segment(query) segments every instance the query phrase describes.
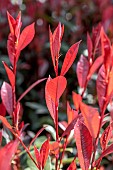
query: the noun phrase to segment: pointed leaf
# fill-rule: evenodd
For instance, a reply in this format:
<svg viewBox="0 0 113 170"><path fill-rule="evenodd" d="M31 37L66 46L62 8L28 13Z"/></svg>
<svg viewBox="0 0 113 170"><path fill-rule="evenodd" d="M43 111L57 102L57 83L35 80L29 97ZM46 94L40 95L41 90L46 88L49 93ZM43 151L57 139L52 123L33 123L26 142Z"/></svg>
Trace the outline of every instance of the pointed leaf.
<svg viewBox="0 0 113 170"><path fill-rule="evenodd" d="M76 166L75 161L72 161L72 162L67 169L68 170L76 170Z"/></svg>
<svg viewBox="0 0 113 170"><path fill-rule="evenodd" d="M81 55L79 62L77 64L77 69L76 73L77 71L77 76L79 84L81 88L84 88L87 78L89 70L89 64L87 58L85 56Z"/></svg>
<svg viewBox="0 0 113 170"><path fill-rule="evenodd" d="M40 153L42 160L42 169L43 169L46 163L49 153L49 140L46 140L42 145L40 152Z"/></svg>
<svg viewBox="0 0 113 170"><path fill-rule="evenodd" d="M14 35L15 26L16 22L14 18L10 15L8 11L7 10L7 15L10 29L11 34Z"/></svg>
<svg viewBox="0 0 113 170"><path fill-rule="evenodd" d="M14 66L15 52L15 36L10 33L8 37L7 44L8 55L11 63L12 65L13 66Z"/></svg>
<svg viewBox="0 0 113 170"><path fill-rule="evenodd" d="M34 27L34 23L32 23L32 24L26 27L22 32L19 39L17 51L19 52L25 48L32 40L34 36L35 32Z"/></svg>
<svg viewBox="0 0 113 170"><path fill-rule="evenodd" d="M94 73L95 72L96 72L99 67L103 64L103 56L101 56L97 58L94 62L89 71L88 77L88 81Z"/></svg>
<svg viewBox="0 0 113 170"><path fill-rule="evenodd" d="M40 153L36 147L35 145L34 147L34 151L37 163L38 163L38 168L41 169L41 158Z"/></svg>
<svg viewBox="0 0 113 170"><path fill-rule="evenodd" d="M2 104L4 103L0 103L0 115L4 117L5 117L6 113L6 109L4 105Z"/></svg>
<svg viewBox="0 0 113 170"><path fill-rule="evenodd" d="M112 129L110 125L104 130L104 131L100 139L101 146L103 151L105 150L108 143L112 135Z"/></svg>
<svg viewBox="0 0 113 170"><path fill-rule="evenodd" d="M64 76L69 69L73 63L76 57L78 51L79 45L81 41L78 42L71 46L67 53L66 54L62 67L60 76L61 75Z"/></svg>
<svg viewBox="0 0 113 170"><path fill-rule="evenodd" d="M4 61L3 64L7 73L8 77L9 80L12 86L13 89L15 85L15 77L13 72Z"/></svg>
<svg viewBox="0 0 113 170"><path fill-rule="evenodd" d="M58 61L59 55L61 44L61 40L63 35L64 29L64 27L61 27L61 23L60 22L52 35L52 33L50 29L49 29L50 43L50 47L52 59L54 67L55 67L55 63L57 59Z"/></svg>
<svg viewBox="0 0 113 170"><path fill-rule="evenodd" d="M75 125L77 121L77 118L79 117L75 117L75 119L71 121L71 122L67 127L63 133L62 136L63 137L70 134L71 130L73 130Z"/></svg>
<svg viewBox="0 0 113 170"><path fill-rule="evenodd" d="M12 169L11 166L11 162L14 156L16 151L17 151L18 142L17 141L13 141L9 143L2 148L0 150L0 170L4 170L2 169L7 170L11 170Z"/></svg>
<svg viewBox="0 0 113 170"><path fill-rule="evenodd" d="M76 145L77 145L78 156L81 168L83 169L81 170L88 170L90 163L91 156L93 147L93 141L91 136L90 133L85 125L78 119L76 124L74 128L75 134Z"/></svg>
<svg viewBox="0 0 113 170"><path fill-rule="evenodd" d="M46 104L52 118L53 118L55 124L55 104L50 95L48 91L47 86L51 79L50 77L49 77L46 83L45 90L45 94Z"/></svg>
<svg viewBox="0 0 113 170"><path fill-rule="evenodd" d="M96 138L98 133L100 121L99 113L98 113L97 109L94 108L83 103L81 103L80 108L81 108L81 112L84 118L85 125L86 125L90 133L93 138Z"/></svg>
<svg viewBox="0 0 113 170"><path fill-rule="evenodd" d="M4 82L1 88L1 95L2 101L7 111L11 116L13 112L13 106L12 93L12 89L10 85L8 83Z"/></svg>
<svg viewBox="0 0 113 170"><path fill-rule="evenodd" d="M76 117L78 116L78 112L74 110L70 107L68 100L67 102L67 112L68 120L68 124Z"/></svg>
<svg viewBox="0 0 113 170"><path fill-rule="evenodd" d="M20 11L16 19L16 24L15 31L15 35L17 39L16 46L18 46L18 42L20 35L20 30L22 25L21 18L21 11Z"/></svg>
<svg viewBox="0 0 113 170"><path fill-rule="evenodd" d="M47 90L53 101L56 102L57 100L57 103L59 99L63 93L66 87L67 83L66 78L62 76L59 76L55 78L51 80L50 79L50 83L49 81L47 85Z"/></svg>
<svg viewBox="0 0 113 170"><path fill-rule="evenodd" d="M98 73L98 75L96 83L97 93L99 105L101 112L103 108L103 107L105 103L106 99L105 97L106 97L107 84L106 80L105 69L104 65L102 65Z"/></svg>
<svg viewBox="0 0 113 170"><path fill-rule="evenodd" d="M100 36L101 36L102 51L102 54L104 58L105 71L108 77L108 72L110 71L110 67L112 63L111 47L111 44L109 39L105 33L103 28L101 28Z"/></svg>
<svg viewBox="0 0 113 170"><path fill-rule="evenodd" d="M72 92L72 96L75 108L77 109L75 110L78 110L80 106L80 104L82 100L81 96L78 94L74 92Z"/></svg>
<svg viewBox="0 0 113 170"><path fill-rule="evenodd" d="M9 123L5 117L1 116L0 115L0 119L5 126L10 130L12 131L12 127Z"/></svg>

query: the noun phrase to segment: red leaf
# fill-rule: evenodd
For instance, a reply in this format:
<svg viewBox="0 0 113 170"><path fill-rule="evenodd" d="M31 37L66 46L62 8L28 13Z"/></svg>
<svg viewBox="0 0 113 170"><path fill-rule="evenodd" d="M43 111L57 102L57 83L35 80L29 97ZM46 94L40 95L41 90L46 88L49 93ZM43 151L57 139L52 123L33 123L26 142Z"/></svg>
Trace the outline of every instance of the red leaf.
<svg viewBox="0 0 113 170"><path fill-rule="evenodd" d="M5 126L11 131L12 131L12 127L9 123L5 117L1 116L0 115L0 119Z"/></svg>
<svg viewBox="0 0 113 170"><path fill-rule="evenodd" d="M45 78L38 80L31 85L30 84L30 88L29 86L28 89L23 93L22 93L17 102L17 103L21 101L19 100L22 100L24 96L28 93L37 85L43 81L47 79Z"/></svg>
<svg viewBox="0 0 113 170"><path fill-rule="evenodd" d="M110 125L104 130L104 131L100 139L101 146L103 151L105 150L108 143L112 135L112 129Z"/></svg>
<svg viewBox="0 0 113 170"><path fill-rule="evenodd" d="M15 35L17 39L16 46L18 46L18 42L20 35L20 31L22 23L21 20L21 11L20 11L16 19L16 24L15 31Z"/></svg>
<svg viewBox="0 0 113 170"><path fill-rule="evenodd" d="M13 67L14 65L15 51L15 36L14 35L10 33L8 37L7 44L8 55L11 63Z"/></svg>
<svg viewBox="0 0 113 170"><path fill-rule="evenodd" d="M76 166L75 161L72 161L68 168L66 169L69 170L76 170Z"/></svg>
<svg viewBox="0 0 113 170"><path fill-rule="evenodd" d="M55 63L57 59L58 61L59 55L61 44L61 40L63 35L64 29L64 27L61 27L61 23L60 22L52 35L52 33L50 29L49 29L50 43L50 47L52 59L54 67L55 70L55 66L56 64Z"/></svg>
<svg viewBox="0 0 113 170"><path fill-rule="evenodd" d="M83 169L81 170L88 170L90 163L91 156L93 147L93 141L91 136L86 126L78 119L78 120L74 128L75 132L75 138L77 147L78 155L79 160L81 168Z"/></svg>
<svg viewBox="0 0 113 170"><path fill-rule="evenodd" d="M11 34L14 35L14 33L16 22L14 18L10 15L8 11L7 10L7 15L10 29Z"/></svg>
<svg viewBox="0 0 113 170"><path fill-rule="evenodd" d="M104 65L102 65L98 73L98 75L96 83L97 92L99 105L101 112L105 103L106 99L105 96L106 98L106 93L107 85L105 73L105 69Z"/></svg>
<svg viewBox="0 0 113 170"><path fill-rule="evenodd" d="M34 36L35 32L34 27L34 23L32 23L32 24L26 27L22 32L19 39L17 51L19 52L27 46L32 40Z"/></svg>
<svg viewBox="0 0 113 170"><path fill-rule="evenodd" d="M4 103L0 103L0 115L4 117L5 117L6 113L6 109L4 105L2 104Z"/></svg>
<svg viewBox="0 0 113 170"><path fill-rule="evenodd" d="M80 108L81 108L81 112L83 116L85 124L87 127L90 133L93 138L96 138L98 133L100 121L99 113L98 113L97 109L87 105L83 103L81 103Z"/></svg>
<svg viewBox="0 0 113 170"><path fill-rule="evenodd" d="M69 125L67 127L63 133L62 136L63 137L67 135L70 135L68 134L72 131L70 130L73 130L75 125L77 121L78 115L76 118L75 116L75 120L74 118Z"/></svg>
<svg viewBox="0 0 113 170"><path fill-rule="evenodd" d="M77 76L79 84L81 88L84 88L87 78L87 77L89 70L89 64L87 58L85 56L81 55L79 62L77 64Z"/></svg>
<svg viewBox="0 0 113 170"><path fill-rule="evenodd" d="M10 29L10 33L8 37L7 46L9 58L11 62L11 63L14 67L14 64L17 64L14 62L16 62L19 56L19 51L17 55L16 56L17 45L18 47L18 42L20 35L20 29L22 24L21 21L21 13L20 11L16 19L16 20L7 12L8 18Z"/></svg>
<svg viewBox="0 0 113 170"><path fill-rule="evenodd" d="M13 72L4 61L3 64L7 73L9 80L12 86L13 89L15 85L15 77Z"/></svg>
<svg viewBox="0 0 113 170"><path fill-rule="evenodd" d="M11 116L13 112L13 107L12 94L12 89L10 85L8 83L4 82L1 88L1 95L2 101L7 111Z"/></svg>
<svg viewBox="0 0 113 170"><path fill-rule="evenodd" d="M70 106L68 100L67 103L67 112L68 120L68 124L71 123L74 118L78 116L78 112L73 110Z"/></svg>
<svg viewBox="0 0 113 170"><path fill-rule="evenodd" d="M88 59L91 65L93 61L92 60L92 54L93 46L91 38L88 32L87 35L87 41L88 55Z"/></svg>
<svg viewBox="0 0 113 170"><path fill-rule="evenodd" d="M80 106L80 104L82 100L81 96L78 94L74 92L72 92L72 96L75 108L77 109L75 110L78 110Z"/></svg>
<svg viewBox="0 0 113 170"><path fill-rule="evenodd" d="M100 34L101 38L102 50L102 54L104 58L105 71L108 77L109 70L110 72L110 67L112 63L111 47L111 44L109 39L105 33L102 27L101 30Z"/></svg>
<svg viewBox="0 0 113 170"><path fill-rule="evenodd" d="M42 168L43 170L46 163L49 153L49 140L46 140L42 145L40 152L40 153L42 160Z"/></svg>
<svg viewBox="0 0 113 170"><path fill-rule="evenodd" d="M2 148L0 150L0 170L4 170L2 169L7 170L11 170L11 160L12 160L17 149L18 143L17 141L13 141L9 143Z"/></svg>
<svg viewBox="0 0 113 170"><path fill-rule="evenodd" d="M54 122L55 123L56 123L55 120L55 104L50 95L48 91L47 86L51 79L50 77L49 77L46 83L45 90L45 94L46 104L52 118L53 118Z"/></svg>
<svg viewBox="0 0 113 170"><path fill-rule="evenodd" d="M58 142L54 142L49 145L50 151L50 153L55 155L56 158L60 157L59 156L59 143Z"/></svg>
<svg viewBox="0 0 113 170"><path fill-rule="evenodd" d="M88 78L87 76L88 80L89 80L93 74L100 66L101 64L102 66L103 61L103 57L101 56L97 58L94 62L89 71Z"/></svg>
<svg viewBox="0 0 113 170"><path fill-rule="evenodd" d="M41 169L41 156L37 148L36 147L35 145L34 148L35 155L38 165L39 170Z"/></svg>
<svg viewBox="0 0 113 170"><path fill-rule="evenodd" d="M56 102L57 100L57 103L59 99L63 93L66 87L67 83L66 78L62 76L59 76L49 81L47 85L47 90L53 101Z"/></svg>
<svg viewBox="0 0 113 170"><path fill-rule="evenodd" d="M78 51L79 45L81 41L78 42L71 46L66 55L62 66L61 73L60 75L64 76L69 69L73 63L76 57Z"/></svg>

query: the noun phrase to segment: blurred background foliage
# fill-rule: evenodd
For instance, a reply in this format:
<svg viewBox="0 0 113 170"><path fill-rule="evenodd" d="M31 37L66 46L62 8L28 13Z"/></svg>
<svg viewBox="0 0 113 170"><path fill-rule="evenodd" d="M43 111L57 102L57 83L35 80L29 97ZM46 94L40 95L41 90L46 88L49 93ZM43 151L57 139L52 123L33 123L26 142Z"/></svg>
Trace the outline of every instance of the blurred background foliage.
<svg viewBox="0 0 113 170"><path fill-rule="evenodd" d="M52 63L49 46L49 25L53 32L60 21L65 26L65 30L62 43L61 51L61 55L59 65L60 69L65 55L70 46L76 42L82 40L77 57L77 58L72 67L66 75L68 82L67 89L63 95L60 102L59 115L59 120L61 121L66 120L66 101L69 100L73 105L71 97L72 91L79 92L78 83L76 75L76 65L79 58L81 54L87 55L86 37L88 31L91 36L92 28L96 26L101 22L105 30L112 42L113 42L113 0L0 0L0 86L2 85L3 81L7 81L7 76L2 64L3 59L9 66L10 64L7 52L7 40L9 32L9 29L6 12L7 10L15 18L20 10L22 13L22 28L23 28L35 21L35 27L36 33L34 38L30 45L23 50L18 63L17 81L17 85L16 89L17 93L17 98L30 86L33 82L41 78L50 76L54 77L55 76L53 68ZM44 124L54 125L48 112L44 98L45 82L43 82L32 90L22 101L23 115L23 120L27 123L31 123L27 130L26 141L33 137L37 130ZM95 85L95 77L89 82L86 98L85 96L86 103L93 105L97 105ZM49 133L45 134L49 136Z"/></svg>

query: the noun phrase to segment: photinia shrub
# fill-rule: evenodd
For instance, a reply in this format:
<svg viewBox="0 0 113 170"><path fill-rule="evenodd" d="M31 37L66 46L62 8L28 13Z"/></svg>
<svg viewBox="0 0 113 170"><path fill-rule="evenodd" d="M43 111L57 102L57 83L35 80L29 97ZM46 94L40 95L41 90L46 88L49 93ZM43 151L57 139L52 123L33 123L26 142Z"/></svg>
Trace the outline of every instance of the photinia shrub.
<svg viewBox="0 0 113 170"><path fill-rule="evenodd" d="M103 157L106 157L113 152L113 140L112 131L113 127L112 116L112 111L106 114L107 105L112 103L113 95L113 47L108 37L104 31L103 27L97 26L99 27L93 29L92 34L92 39L87 32L87 40L88 58L82 54L78 62L76 71L79 85L82 91L80 95L75 92L72 92L72 99L74 104L74 108L72 108L69 101L67 101L67 116L68 122L64 121L59 121L59 109L60 99L66 89L67 84L67 80L65 76L75 60L80 46L81 40L72 45L67 52L62 65L61 70L59 70L60 51L64 30L64 26L59 23L53 34L49 28L50 48L52 61L55 73L54 79L50 76L36 81L17 99L16 92L16 82L17 64L21 51L32 41L35 34L34 23L28 26L21 32L21 28L22 24L21 19L21 11L15 20L7 11L7 13L10 31L8 38L7 45L8 54L11 66L8 66L6 62L2 61L9 81L9 83L3 82L1 89L1 98L2 102L0 105L0 119L3 125L0 134L0 142L1 146L0 151L0 170L6 169L8 170L21 168L20 162L21 152L27 153L34 165L34 169L42 170L47 169L47 163L50 159L49 169L59 170L65 167L64 162L65 155L67 151L67 147L73 139L76 146L76 153L73 152L74 156L66 170L77 170L80 166L82 170L91 170L100 168ZM46 125L39 130L31 141L29 145L26 145L23 141L25 135L24 131L27 125L26 126L22 120L21 109L21 101L26 94L32 90L33 88L46 79L45 92L45 98L47 106L54 123L55 133L54 141L49 137L41 144L40 149L35 145L35 141L42 132L48 128L51 133L50 126ZM98 98L98 107L89 106L84 101L84 95L88 84L92 76L96 72L98 72L96 83L97 94ZM6 138L6 142L4 146L3 145L2 139ZM24 151L21 150L23 146ZM106 128L102 127L106 125Z"/></svg>

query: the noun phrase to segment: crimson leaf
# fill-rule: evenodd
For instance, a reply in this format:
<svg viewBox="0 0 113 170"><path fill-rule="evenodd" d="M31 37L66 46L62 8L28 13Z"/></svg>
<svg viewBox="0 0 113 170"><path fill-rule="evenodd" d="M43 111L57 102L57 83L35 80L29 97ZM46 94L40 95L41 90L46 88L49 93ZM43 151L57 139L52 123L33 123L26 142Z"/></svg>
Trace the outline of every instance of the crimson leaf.
<svg viewBox="0 0 113 170"><path fill-rule="evenodd" d="M78 155L79 160L81 168L83 169L81 170L88 170L90 163L91 156L93 147L93 141L91 136L90 133L85 125L78 119L76 124L75 125L74 129L75 133L75 138L77 147Z"/></svg>
<svg viewBox="0 0 113 170"><path fill-rule="evenodd" d="M71 46L67 53L66 54L62 67L61 72L61 74L59 75L64 76L69 69L73 63L76 57L78 51L79 45L81 41L78 42Z"/></svg>

